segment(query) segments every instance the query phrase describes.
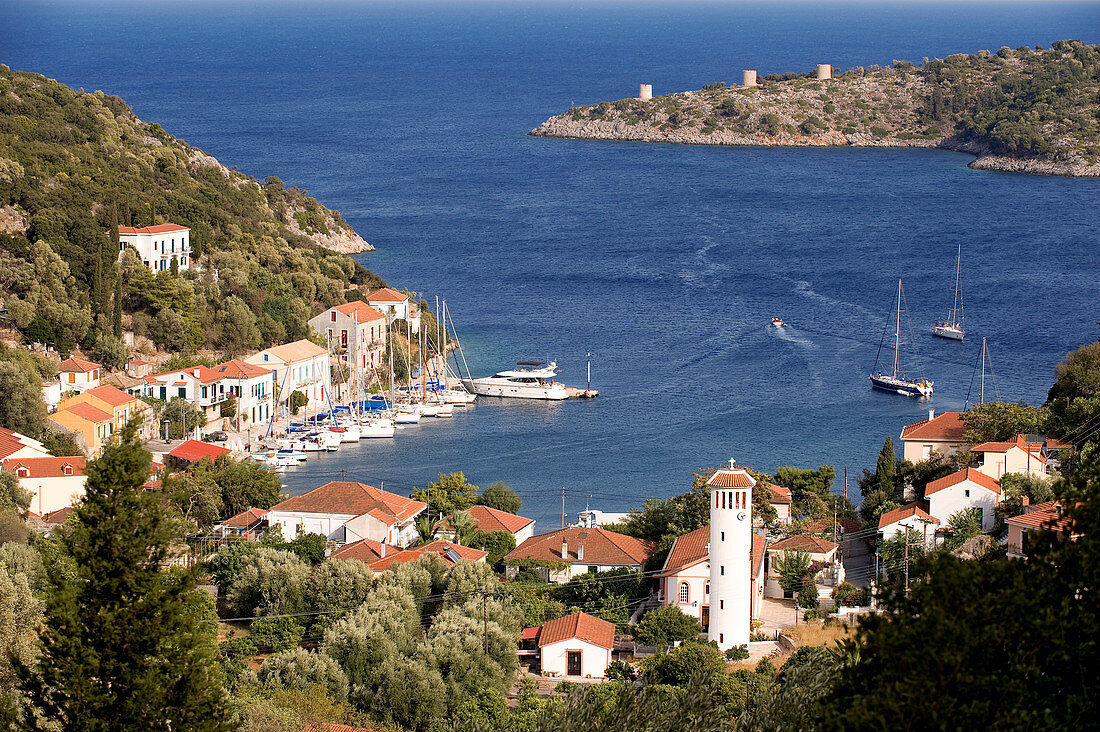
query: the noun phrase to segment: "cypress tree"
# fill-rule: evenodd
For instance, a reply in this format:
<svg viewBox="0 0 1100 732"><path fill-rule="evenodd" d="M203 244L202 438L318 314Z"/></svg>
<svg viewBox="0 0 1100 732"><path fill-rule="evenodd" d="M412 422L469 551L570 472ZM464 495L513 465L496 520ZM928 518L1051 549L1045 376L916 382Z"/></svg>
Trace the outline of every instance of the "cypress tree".
<svg viewBox="0 0 1100 732"><path fill-rule="evenodd" d="M886 495L892 495L896 492L897 470L897 459L891 437L887 436L879 455L876 467L876 474L878 478L879 490Z"/></svg>
<svg viewBox="0 0 1100 732"><path fill-rule="evenodd" d="M36 728L76 730L229 730L226 693L215 657L214 625L201 619L193 572L163 567L173 546L182 538L182 522L167 509L159 493L143 489L149 475L150 455L140 445L132 422L89 468L85 500L76 509L77 523L61 538L76 574L67 578L57 566L50 567L41 655L35 667L20 667L21 683L41 716L25 720Z"/></svg>
<svg viewBox="0 0 1100 732"><path fill-rule="evenodd" d="M122 334L122 309L121 305L122 293L122 281L120 275L116 280L115 292L113 299L112 327L113 333L116 338L121 338Z"/></svg>

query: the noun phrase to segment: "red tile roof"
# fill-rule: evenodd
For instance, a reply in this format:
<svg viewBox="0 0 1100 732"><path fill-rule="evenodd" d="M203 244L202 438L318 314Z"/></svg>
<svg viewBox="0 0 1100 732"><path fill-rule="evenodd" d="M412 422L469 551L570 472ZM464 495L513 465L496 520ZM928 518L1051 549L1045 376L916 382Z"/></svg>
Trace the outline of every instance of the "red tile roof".
<svg viewBox="0 0 1100 732"><path fill-rule="evenodd" d="M1061 505L1059 501L1055 500L1033 505L1023 514L1005 519L1005 523L1033 531L1051 528L1059 531L1069 526L1069 519L1062 517Z"/></svg>
<svg viewBox="0 0 1100 732"><path fill-rule="evenodd" d="M1000 442L986 442L975 445L971 448L971 452L990 452L997 453L1006 452L1014 447L1018 448L1026 452L1031 452L1033 458L1045 463L1046 458L1041 455L1042 443L1028 443L1025 435L1018 435L1012 441Z"/></svg>
<svg viewBox="0 0 1100 732"><path fill-rule="evenodd" d="M372 487L363 483L332 481L306 493L292 497L273 507L271 511L359 515L370 513L390 526L411 518L425 509L428 504Z"/></svg>
<svg viewBox="0 0 1100 732"><path fill-rule="evenodd" d="M267 516L267 511L262 509L254 508L248 508L248 509L222 522L223 527L224 526L247 530L263 522Z"/></svg>
<svg viewBox="0 0 1100 732"><path fill-rule="evenodd" d="M755 486L756 481L742 468L721 468L714 473L707 481L707 485L711 487L734 488L750 488Z"/></svg>
<svg viewBox="0 0 1100 732"><path fill-rule="evenodd" d="M0 427L0 459L3 459L25 448L38 449L28 445L18 438L22 437L20 434Z"/></svg>
<svg viewBox="0 0 1100 732"><path fill-rule="evenodd" d="M400 551L394 554L389 554L369 563L370 568L380 571L387 569L396 563L401 564L413 561L427 554L436 554L450 564L457 564L451 553L458 557L458 560L477 562L486 558L488 554L486 551L475 549L450 542L441 541L437 540L424 545Z"/></svg>
<svg viewBox="0 0 1100 732"><path fill-rule="evenodd" d="M238 359L234 359L209 367L200 367L198 379L203 383L209 383L219 381L223 379L248 379L271 374L273 370L246 363Z"/></svg>
<svg viewBox="0 0 1100 732"><path fill-rule="evenodd" d="M792 504L792 494L790 489L769 483L768 482L767 486L771 493L770 503L775 503Z"/></svg>
<svg viewBox="0 0 1100 732"><path fill-rule="evenodd" d="M915 516L939 524L939 520L927 513L927 511L920 502L915 501L898 508L884 513L880 516L878 527L880 530L898 521Z"/></svg>
<svg viewBox="0 0 1100 732"><path fill-rule="evenodd" d="M58 410L57 415L66 412L71 413L80 417L90 422L97 424L113 420L113 416L87 403L77 403L62 408Z"/></svg>
<svg viewBox="0 0 1100 732"><path fill-rule="evenodd" d="M803 525L802 530L807 533L814 534L831 533L833 529L833 519L829 518L825 518L809 522ZM862 529L862 524L857 520L848 518L838 517L836 520L836 527L839 534L851 533Z"/></svg>
<svg viewBox="0 0 1100 732"><path fill-rule="evenodd" d="M221 455L230 454L231 450L220 446L191 439L189 439L168 453L168 455L181 460L195 462L207 457L213 460Z"/></svg>
<svg viewBox="0 0 1100 732"><path fill-rule="evenodd" d="M378 319L384 319L386 316L366 303L361 301L355 301L334 306L334 309L345 315L351 316L354 315L359 323L363 323Z"/></svg>
<svg viewBox="0 0 1100 732"><path fill-rule="evenodd" d="M522 629L521 636L521 640L537 640L541 631L541 625L536 627L526 627Z"/></svg>
<svg viewBox="0 0 1100 732"><path fill-rule="evenodd" d="M138 228L126 226L118 226L120 235L151 234L159 234L189 231L189 228L177 224L168 223Z"/></svg>
<svg viewBox="0 0 1100 732"><path fill-rule="evenodd" d="M954 486L966 481L973 483L997 494L1001 492L1000 485L998 481L973 468L966 468L927 484L925 491L925 498L937 492Z"/></svg>
<svg viewBox="0 0 1100 732"><path fill-rule="evenodd" d="M512 559L531 559L593 565L628 566L641 566L656 549L656 544L600 528L569 527L527 539L505 557L505 561ZM563 538L567 546L567 556L562 556ZM579 555L583 547L583 559Z"/></svg>
<svg viewBox="0 0 1100 732"><path fill-rule="evenodd" d="M515 534L531 524L533 520L486 506L476 505L470 507L467 511L478 529L485 532L504 531L511 534ZM451 529L449 517L445 518L436 523L435 527L447 530Z"/></svg>
<svg viewBox="0 0 1100 732"><path fill-rule="evenodd" d="M19 477L40 478L71 477L73 475L80 476L84 475L85 460L84 456L68 456L64 457L53 457L19 458L4 461L3 465L7 470L17 473L21 467L29 471L29 475ZM71 469L71 473L66 474L64 469L67 465Z"/></svg>
<svg viewBox="0 0 1100 732"><path fill-rule="evenodd" d="M67 506L47 513L42 516L43 521L49 525L57 525L62 523L66 520L75 512L75 508L71 506Z"/></svg>
<svg viewBox="0 0 1100 732"><path fill-rule="evenodd" d="M380 288L367 295L368 302L403 302L410 299L407 295L388 288Z"/></svg>
<svg viewBox="0 0 1100 732"><path fill-rule="evenodd" d="M962 443L966 427L961 419L962 413L949 411L934 416L931 420L927 419L907 425L902 429L901 440L926 440Z"/></svg>
<svg viewBox="0 0 1100 732"><path fill-rule="evenodd" d="M670 575L709 558L710 524L677 537L663 567L662 575Z"/></svg>
<svg viewBox="0 0 1100 732"><path fill-rule="evenodd" d="M119 389L113 386L107 385L102 385L89 390L84 393L94 397L113 406L120 406L129 402L136 401L134 397Z"/></svg>
<svg viewBox="0 0 1100 732"><path fill-rule="evenodd" d="M101 368L100 365L75 357L70 357L59 363L59 372L65 372L82 373Z"/></svg>
<svg viewBox="0 0 1100 732"><path fill-rule="evenodd" d="M1062 439L1048 436L1046 439L1045 445L1048 450L1061 450L1071 448L1073 445L1072 441Z"/></svg>
<svg viewBox="0 0 1100 732"><path fill-rule="evenodd" d="M576 638L600 647L609 649L614 646L615 624L582 612L578 612L568 616L549 621L542 626L537 643L540 648L563 641Z"/></svg>
<svg viewBox="0 0 1100 732"><path fill-rule="evenodd" d="M386 556L400 553L400 548L369 539L363 539L342 546L331 553L332 558L348 560L357 560L369 564L383 557L383 550Z"/></svg>
<svg viewBox="0 0 1100 732"><path fill-rule="evenodd" d="M837 548L838 544L821 538L800 534L785 538L771 545L768 549L779 551L802 551L812 553L826 554Z"/></svg>
<svg viewBox="0 0 1100 732"><path fill-rule="evenodd" d="M709 560L709 548L710 524L678 537L675 541L663 568L661 576L668 576L676 573L701 561ZM754 575L763 557L767 541L763 536L753 533L751 541L750 572Z"/></svg>

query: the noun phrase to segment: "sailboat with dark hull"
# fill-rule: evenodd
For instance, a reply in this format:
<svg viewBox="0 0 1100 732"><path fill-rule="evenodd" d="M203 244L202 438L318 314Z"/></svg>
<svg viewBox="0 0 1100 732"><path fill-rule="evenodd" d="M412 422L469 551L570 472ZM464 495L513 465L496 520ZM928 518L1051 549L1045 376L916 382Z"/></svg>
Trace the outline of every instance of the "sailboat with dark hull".
<svg viewBox="0 0 1100 732"><path fill-rule="evenodd" d="M900 320L902 305L902 283L899 278L896 310L892 369L888 372L878 369L879 362L888 327L884 331L875 365L869 378L874 389L914 397L930 397L933 393L933 381L923 378L909 379L899 366L900 342Z"/></svg>

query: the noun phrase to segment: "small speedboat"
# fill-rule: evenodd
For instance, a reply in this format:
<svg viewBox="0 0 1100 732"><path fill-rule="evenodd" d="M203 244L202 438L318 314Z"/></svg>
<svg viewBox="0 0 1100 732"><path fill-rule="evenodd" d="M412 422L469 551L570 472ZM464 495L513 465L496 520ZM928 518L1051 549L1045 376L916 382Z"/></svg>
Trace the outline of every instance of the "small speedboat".
<svg viewBox="0 0 1100 732"><path fill-rule="evenodd" d="M771 320L771 325L779 327L786 325L783 319L774 316Z"/></svg>

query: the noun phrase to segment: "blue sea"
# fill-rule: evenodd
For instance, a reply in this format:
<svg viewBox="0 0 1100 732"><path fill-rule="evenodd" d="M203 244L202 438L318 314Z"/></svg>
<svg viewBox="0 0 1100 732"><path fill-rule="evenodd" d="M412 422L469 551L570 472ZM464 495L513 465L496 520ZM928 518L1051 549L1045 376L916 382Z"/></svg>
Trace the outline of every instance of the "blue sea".
<svg viewBox="0 0 1100 732"><path fill-rule="evenodd" d="M320 457L285 477L289 491L300 492L342 475L403 493L441 473L460 470L481 487L501 479L517 490L543 529L558 525L563 487L569 520L586 506L617 511L686 490L694 470L733 459L769 472L781 465L848 467L852 495L860 468L873 465L882 440L933 409L960 409L968 397L981 337L988 338L996 384L986 396L1041 404L1064 353L1096 338L1100 309L1100 182L969 170L967 155L923 150L717 148L540 139L525 135L547 117L577 105L632 96L643 82L660 94L738 78L745 67L765 73L877 64L1072 38L1100 42L1100 5L1084 2L645 3L131 2L1 2L0 62L84 88L118 94L141 116L256 178L276 175L339 210L377 250L359 258L395 286L446 298L472 372L484 376L521 359L556 358L566 383L583 387L588 353L599 399L551 404L486 400L455 415ZM926 402L870 391L868 379L900 277L904 282L911 342L937 392ZM927 326L945 314L952 297L956 247L960 244L967 341L933 339ZM783 330L768 326L773 315L788 321Z"/></svg>

